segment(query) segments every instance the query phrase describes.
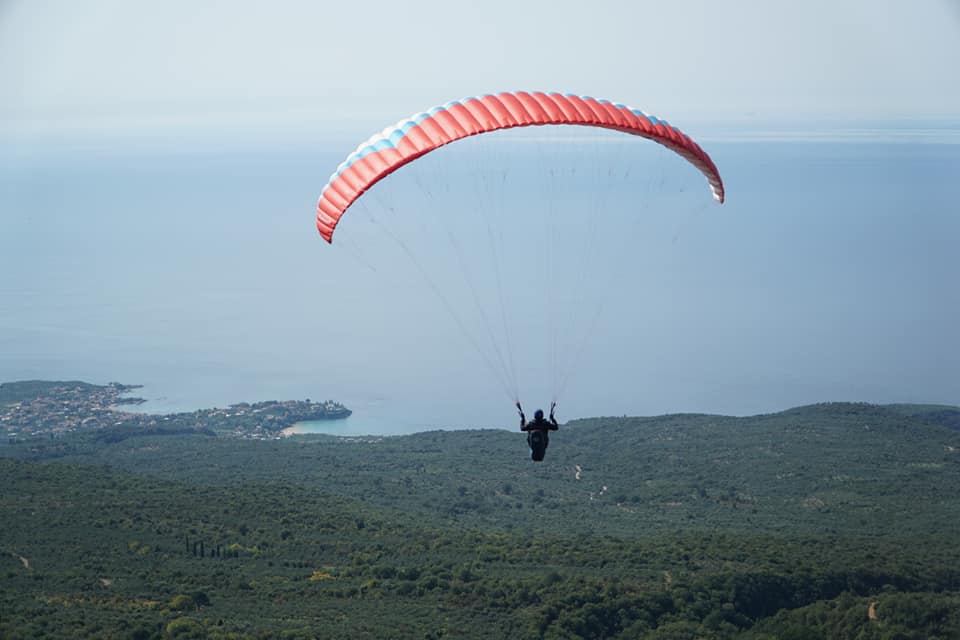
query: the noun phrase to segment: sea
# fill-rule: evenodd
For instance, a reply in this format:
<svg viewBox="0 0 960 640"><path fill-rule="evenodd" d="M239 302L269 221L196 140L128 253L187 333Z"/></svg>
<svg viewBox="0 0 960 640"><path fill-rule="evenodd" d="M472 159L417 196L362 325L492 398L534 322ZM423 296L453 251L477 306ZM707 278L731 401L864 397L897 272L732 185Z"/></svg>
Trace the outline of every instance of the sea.
<svg viewBox="0 0 960 640"><path fill-rule="evenodd" d="M726 203L714 203L700 173L650 141L566 133L453 145L419 168L403 168L369 191L346 216L329 246L314 229L315 203L329 176L359 141L337 131L301 140L184 137L9 135L0 149L0 381L35 379L137 384L143 412L172 413L263 400L336 400L354 411L348 420L297 425L302 432L390 436L438 429L517 428L516 399L529 413L556 400L558 419L685 412L752 415L823 401L960 403L960 126L956 123L853 123L841 129L785 124L755 126L748 122L686 129L712 157L725 181Z"/></svg>

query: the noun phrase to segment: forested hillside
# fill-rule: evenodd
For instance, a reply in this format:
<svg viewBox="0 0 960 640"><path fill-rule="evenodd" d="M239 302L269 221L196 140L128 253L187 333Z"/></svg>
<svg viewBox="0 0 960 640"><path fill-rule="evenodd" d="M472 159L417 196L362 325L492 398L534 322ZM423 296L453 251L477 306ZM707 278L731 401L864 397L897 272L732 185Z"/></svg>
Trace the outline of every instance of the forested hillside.
<svg viewBox="0 0 960 640"><path fill-rule="evenodd" d="M47 443L0 447L4 492L0 504L1 637L420 638L955 638L960 630L960 432L950 427L950 407L825 404L747 418L698 415L580 420L560 427L542 464L530 462L522 434L503 431L440 431L393 438L294 437L283 441L254 441L191 434L102 440L83 433Z"/></svg>

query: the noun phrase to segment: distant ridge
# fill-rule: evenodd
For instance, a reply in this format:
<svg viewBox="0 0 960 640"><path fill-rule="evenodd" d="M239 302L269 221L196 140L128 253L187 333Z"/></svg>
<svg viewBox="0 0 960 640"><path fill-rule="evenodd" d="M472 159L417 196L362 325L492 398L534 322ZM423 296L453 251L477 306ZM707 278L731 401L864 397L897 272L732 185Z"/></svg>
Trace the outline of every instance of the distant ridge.
<svg viewBox="0 0 960 640"><path fill-rule="evenodd" d="M960 407L948 405L928 404L892 404L887 406L892 410L921 420L930 424L935 424L947 427L953 429L960 430Z"/></svg>
<svg viewBox="0 0 960 640"><path fill-rule="evenodd" d="M102 388L103 386L76 380L66 381L25 380L10 382L0 383L0 403L16 402L33 398L46 393L52 388L65 387L88 389Z"/></svg>

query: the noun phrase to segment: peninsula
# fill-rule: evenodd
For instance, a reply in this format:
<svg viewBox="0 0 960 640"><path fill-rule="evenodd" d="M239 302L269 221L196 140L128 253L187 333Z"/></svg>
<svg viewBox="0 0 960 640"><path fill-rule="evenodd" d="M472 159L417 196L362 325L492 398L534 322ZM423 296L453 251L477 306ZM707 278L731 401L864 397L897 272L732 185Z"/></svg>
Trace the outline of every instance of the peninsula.
<svg viewBox="0 0 960 640"><path fill-rule="evenodd" d="M225 408L215 408L161 415L128 411L122 407L142 404L145 399L127 395L142 386L112 382L106 385L98 385L77 381L20 381L0 384L0 434L11 443L42 439L47 440L82 431L100 431L114 439L122 439L139 432L168 433L196 430L209 434L245 438L268 439L280 438L282 430L299 422L344 419L353 413L340 403L330 400L316 402L309 400L268 401L236 404Z"/></svg>

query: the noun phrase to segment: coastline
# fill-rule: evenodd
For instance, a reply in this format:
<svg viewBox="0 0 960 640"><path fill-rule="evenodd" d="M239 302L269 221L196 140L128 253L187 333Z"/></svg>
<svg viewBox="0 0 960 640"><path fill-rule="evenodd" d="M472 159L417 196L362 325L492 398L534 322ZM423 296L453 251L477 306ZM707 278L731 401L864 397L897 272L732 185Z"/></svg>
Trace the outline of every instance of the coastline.
<svg viewBox="0 0 960 640"><path fill-rule="evenodd" d="M284 431L300 423L324 424L344 422L353 412L340 403L332 400L318 402L292 400L280 401L242 402L225 407L164 414L130 411L131 406L144 406L144 398L120 396L143 387L112 382L107 385L98 385L77 381L33 381L4 382L0 387L0 432L11 441L53 438L80 431L119 430L124 433L137 434L200 431L226 436L268 439L282 436Z"/></svg>

